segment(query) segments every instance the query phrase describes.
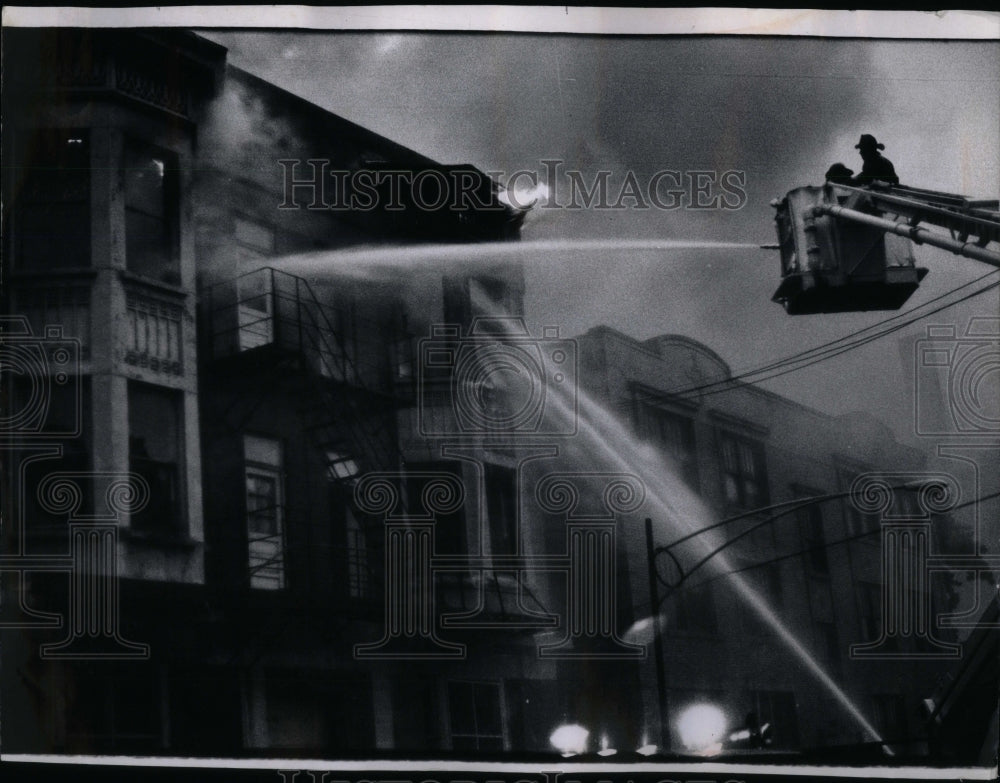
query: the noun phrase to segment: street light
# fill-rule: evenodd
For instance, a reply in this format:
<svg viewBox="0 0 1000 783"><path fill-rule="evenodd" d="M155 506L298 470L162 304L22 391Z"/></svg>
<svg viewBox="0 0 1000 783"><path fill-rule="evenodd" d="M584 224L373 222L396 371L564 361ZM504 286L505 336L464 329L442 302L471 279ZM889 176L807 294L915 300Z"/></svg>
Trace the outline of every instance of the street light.
<svg viewBox="0 0 1000 783"><path fill-rule="evenodd" d="M587 748L587 742L590 731L578 724L567 724L556 728L550 736L550 743L566 757L584 753Z"/></svg>
<svg viewBox="0 0 1000 783"><path fill-rule="evenodd" d="M705 755L715 755L721 751L727 725L727 720L721 709L712 704L694 704L685 709L678 720L677 728L682 744L689 750Z"/></svg>

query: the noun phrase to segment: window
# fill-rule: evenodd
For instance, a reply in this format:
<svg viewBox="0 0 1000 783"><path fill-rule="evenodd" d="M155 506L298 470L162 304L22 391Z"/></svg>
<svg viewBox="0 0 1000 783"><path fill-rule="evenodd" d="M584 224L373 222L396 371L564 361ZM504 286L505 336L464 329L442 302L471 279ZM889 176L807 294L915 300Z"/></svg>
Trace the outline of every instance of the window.
<svg viewBox="0 0 1000 783"><path fill-rule="evenodd" d="M242 351L269 344L274 341L274 326L273 309L274 305L273 278L270 269L264 269L241 276L237 280L237 286L239 334L239 349Z"/></svg>
<svg viewBox="0 0 1000 783"><path fill-rule="evenodd" d="M437 514L435 518L435 553L448 555L467 554L468 549L464 508L460 507L449 514ZM432 480L428 474L445 474L456 479L461 485L463 478L461 464L453 461L440 461L423 463L408 463L408 473L406 480L406 490L410 509L419 509L421 505L421 497L428 482Z"/></svg>
<svg viewBox="0 0 1000 783"><path fill-rule="evenodd" d="M860 613L860 624L865 641L876 641L881 637L882 609L881 586L873 583L859 583L857 587L857 596Z"/></svg>
<svg viewBox="0 0 1000 783"><path fill-rule="evenodd" d="M241 252L243 256L262 257L272 255L275 250L275 232L271 227L244 217L237 216L234 220L234 232L233 236L236 241L251 252Z"/></svg>
<svg viewBox="0 0 1000 783"><path fill-rule="evenodd" d="M749 509L758 508L768 503L768 489L763 446L758 443L724 433L721 438L723 485L726 500L729 504Z"/></svg>
<svg viewBox="0 0 1000 783"><path fill-rule="evenodd" d="M181 462L181 391L130 381L128 387L130 470L144 477L150 488L149 504L141 511L132 515L131 528L137 531L173 535L180 533L183 528Z"/></svg>
<svg viewBox="0 0 1000 783"><path fill-rule="evenodd" d="M90 292L88 287L61 284L57 287L33 288L24 288L17 290L15 312L22 314L29 320L33 335L44 335L47 326L62 326L64 337L80 340L81 357L89 357L90 347Z"/></svg>
<svg viewBox="0 0 1000 783"><path fill-rule="evenodd" d="M514 554L517 550L517 531L516 526L517 492L516 469L488 463L484 467L486 502L490 540L490 553L495 555L502 554Z"/></svg>
<svg viewBox="0 0 1000 783"><path fill-rule="evenodd" d="M348 677L341 673L313 672L267 671L265 689L267 747L276 749L309 750L315 752L349 754L372 750L374 745L374 718L371 680L361 672Z"/></svg>
<svg viewBox="0 0 1000 783"><path fill-rule="evenodd" d="M880 528L879 514L864 512L855 505L850 495L846 495L843 501L846 531L849 536L865 536L862 540L866 540L875 544L880 544L879 536L874 535ZM853 481L862 471L855 471L841 470L839 482L843 491L848 492L851 488Z"/></svg>
<svg viewBox="0 0 1000 783"><path fill-rule="evenodd" d="M760 727L769 723L772 747L782 749L794 748L799 745L798 720L794 693L787 691L751 691L749 698L749 706Z"/></svg>
<svg viewBox="0 0 1000 783"><path fill-rule="evenodd" d="M103 665L79 669L71 687L67 691L67 750L84 752L153 753L164 746L161 725L162 688L156 671L129 673L119 669L112 672Z"/></svg>
<svg viewBox="0 0 1000 783"><path fill-rule="evenodd" d="M346 508L346 549L348 584L349 595L353 598L363 598L369 596L369 578L367 546L364 529L350 508Z"/></svg>
<svg viewBox="0 0 1000 783"><path fill-rule="evenodd" d="M693 422L686 417L648 406L646 410L648 432L655 443L664 451L668 458L676 467L678 473L689 487L697 489L698 483L698 471Z"/></svg>
<svg viewBox="0 0 1000 783"><path fill-rule="evenodd" d="M829 567L824 529L822 508L817 501L796 509L796 516L802 537L805 553L805 561L810 572L816 575L824 576L829 574ZM814 496L821 493L809 493Z"/></svg>
<svg viewBox="0 0 1000 783"><path fill-rule="evenodd" d="M499 683L483 682L459 682L453 681L448 683L449 714L451 731L451 746L454 751L502 751L504 747L501 706L501 689Z"/></svg>
<svg viewBox="0 0 1000 783"><path fill-rule="evenodd" d="M327 478L332 481L341 481L352 479L357 476L361 469L357 461L349 454L329 448L325 448L324 452L327 468Z"/></svg>
<svg viewBox="0 0 1000 783"><path fill-rule="evenodd" d="M34 459L26 463L20 463L24 482L23 489L17 493L22 505L21 513L27 530L38 530L65 523L69 517L64 513L52 513L41 504L38 495L42 483L50 473L58 471L85 473L91 470L90 438L93 431L91 424L91 394L89 377L78 377L80 388L50 382L47 391L48 405L41 413L36 431L52 432L63 449L60 455L45 459ZM38 408L38 391L31 379L3 368L2 376L5 390L9 389L5 413L11 418L21 412ZM94 489L92 480L80 477L76 482L81 489L82 497L77 513L83 515L94 513ZM21 453L23 458L31 457L31 449ZM12 459L11 464L19 464Z"/></svg>
<svg viewBox="0 0 1000 783"><path fill-rule="evenodd" d="M248 560L251 588L276 590L285 587L284 553L282 448L277 440L246 434L244 441L247 529L248 533Z"/></svg>
<svg viewBox="0 0 1000 783"><path fill-rule="evenodd" d="M89 267L91 263L91 216L90 211L91 170L89 133L85 130L59 129L25 130L16 155L14 177L23 177L15 184L16 212L14 235L17 265L20 269L41 271L69 267Z"/></svg>
<svg viewBox="0 0 1000 783"><path fill-rule="evenodd" d="M678 630L708 634L715 634L717 630L717 624L715 606L711 586L707 584L690 587L683 583L674 593L674 602L673 625Z"/></svg>
<svg viewBox="0 0 1000 783"><path fill-rule="evenodd" d="M175 154L136 142L128 142L125 149L124 174L125 208L126 264L129 271L160 281L176 284L180 282L179 265L179 193L178 170Z"/></svg>
<svg viewBox="0 0 1000 783"><path fill-rule="evenodd" d="M839 643L836 629L833 623L817 621L815 625L818 645L830 667L831 673L839 677L842 671L841 659L842 653Z"/></svg>

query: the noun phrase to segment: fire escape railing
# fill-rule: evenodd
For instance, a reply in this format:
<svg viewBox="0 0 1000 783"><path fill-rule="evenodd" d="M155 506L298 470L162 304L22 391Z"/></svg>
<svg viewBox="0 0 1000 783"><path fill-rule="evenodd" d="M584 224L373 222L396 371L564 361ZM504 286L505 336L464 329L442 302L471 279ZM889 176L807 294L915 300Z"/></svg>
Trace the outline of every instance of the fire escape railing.
<svg viewBox="0 0 1000 783"><path fill-rule="evenodd" d="M225 360L262 349L297 358L308 381L300 399L299 409L317 446L324 452L331 479L350 482L366 469L389 470L398 462L397 444L387 442L394 434L394 410L413 400L412 338L406 331L401 314L395 313L382 320L361 319L353 309L322 304L307 280L268 266L204 288L201 295L207 320L206 350L211 361Z"/></svg>

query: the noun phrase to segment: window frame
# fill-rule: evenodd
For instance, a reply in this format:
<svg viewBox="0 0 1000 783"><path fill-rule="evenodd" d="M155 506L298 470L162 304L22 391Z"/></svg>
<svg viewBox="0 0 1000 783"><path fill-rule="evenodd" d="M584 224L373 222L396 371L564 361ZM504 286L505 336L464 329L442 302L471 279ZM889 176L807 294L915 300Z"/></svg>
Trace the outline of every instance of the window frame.
<svg viewBox="0 0 1000 783"><path fill-rule="evenodd" d="M508 718L506 713L505 692L503 680L490 680L457 678L447 680L444 687L448 719L448 745L454 751L456 738L469 738L474 740L475 748L471 749L478 752L484 750L481 746L482 740L500 740L500 750L484 749L488 752L498 752L508 749ZM499 734L479 731L477 716L476 689L481 687L490 687L495 689L498 715ZM455 718L452 707L452 689L457 686L469 686L473 695L472 714L476 724L471 731L460 730L456 731Z"/></svg>
<svg viewBox="0 0 1000 783"><path fill-rule="evenodd" d="M691 416L646 402L642 404L642 415L646 422L642 434L649 438L666 457L677 464L679 475L691 490L698 492L700 487L698 444L694 419ZM678 425L679 439L667 437L668 423Z"/></svg>
<svg viewBox="0 0 1000 783"><path fill-rule="evenodd" d="M248 586L252 589L279 591L287 588L286 495L284 463L285 455L284 443L278 438L248 432L243 434L243 517L247 539L247 554ZM251 527L250 487L249 482L251 476L274 481L275 493L275 523L276 531L268 535L256 537ZM254 543L277 539L277 554L261 563L254 564ZM250 458L252 440L273 446L277 456L276 463ZM277 571L276 578L259 576L263 569L265 573L272 568Z"/></svg>
<svg viewBox="0 0 1000 783"><path fill-rule="evenodd" d="M838 484L843 492L847 493L842 499L841 507L845 531L849 539L855 537L861 541L873 546L881 547L881 536L877 534L881 529L881 520L877 513L866 513L856 507L851 501L850 490L853 483L859 475L871 472L871 468L854 464L839 464L836 469Z"/></svg>
<svg viewBox="0 0 1000 783"><path fill-rule="evenodd" d="M809 576L830 579L831 571L828 550L830 545L826 533L826 520L823 510L824 500L813 500L796 508L795 513L796 522L803 549L803 563ZM797 486L793 488L796 500L807 500L811 498L818 498L829 493L810 487ZM817 553L822 555L822 566L817 561Z"/></svg>
<svg viewBox="0 0 1000 783"><path fill-rule="evenodd" d="M4 153L11 152L12 168L20 168L24 174L13 185L17 192L8 192L8 184L5 177L4 197L9 200L11 205L9 225L5 226L5 248L9 253L14 271L28 273L46 273L65 270L94 269L93 250L93 146L91 142L91 129L86 127L39 127L35 128L16 128L11 131L12 146L4 149ZM47 134L54 136L80 136L87 150L88 167L79 175L86 180L80 184L80 189L85 195L78 199L58 199L35 202L30 199L31 192L29 171L37 167L29 167L29 163L38 163L35 159L27 159L24 153L30 145L26 140ZM67 265L57 262L51 265L25 262L24 241L26 216L25 212L30 206L59 205L65 204L82 204L86 214L80 225L86 226L86 241L71 242L74 247L85 247L85 262Z"/></svg>
<svg viewBox="0 0 1000 783"><path fill-rule="evenodd" d="M166 538L183 538L187 535L190 523L187 506L188 491L186 465L184 392L180 389L150 383L130 378L127 382L129 447L128 454L129 470L147 478L150 469L172 466L175 493L173 517L168 525L143 523L143 515L162 513L163 499L155 496L155 487L151 485L149 502L143 511L131 514L129 525L131 533ZM133 431L133 390L142 390L165 399L169 398L174 411L176 426L175 438L176 460L170 462L147 456L141 456L134 453L136 438ZM145 465L146 470L139 470Z"/></svg>
<svg viewBox="0 0 1000 783"><path fill-rule="evenodd" d="M483 479L484 505L487 515L487 528L489 540L489 552L491 556L516 554L520 548L518 521L519 498L518 493L518 471L516 467L495 463L485 462L483 466ZM502 476L505 486L499 488L496 482L491 482L491 477ZM509 489L513 489L512 493L505 493Z"/></svg>
<svg viewBox="0 0 1000 783"><path fill-rule="evenodd" d="M345 553L348 596L352 599L362 601L370 598L372 594L369 560L369 550L364 522L348 504L344 509L345 527Z"/></svg>
<svg viewBox="0 0 1000 783"><path fill-rule="evenodd" d="M766 441L721 428L717 431L721 490L723 500L728 507L750 511L768 506L771 496L767 466ZM757 497L755 505L751 505L747 497L745 484L746 480L752 480L757 489ZM727 443L733 443L736 472L731 471L727 461ZM727 481L730 477L735 479L736 497L732 498L727 488ZM754 473L746 472L745 456L749 456Z"/></svg>
<svg viewBox="0 0 1000 783"><path fill-rule="evenodd" d="M125 249L125 270L144 279L171 285L181 285L181 230L182 216L180 170L180 157L178 153L140 137L125 136L121 150L121 183L123 230ZM144 157L154 160L161 157L163 164L163 215L151 214L139 206L130 203L128 189L128 179L130 168L130 156L141 152ZM152 270L149 260L140 259L129 250L129 212L163 222L165 240L164 255L167 260L166 268Z"/></svg>

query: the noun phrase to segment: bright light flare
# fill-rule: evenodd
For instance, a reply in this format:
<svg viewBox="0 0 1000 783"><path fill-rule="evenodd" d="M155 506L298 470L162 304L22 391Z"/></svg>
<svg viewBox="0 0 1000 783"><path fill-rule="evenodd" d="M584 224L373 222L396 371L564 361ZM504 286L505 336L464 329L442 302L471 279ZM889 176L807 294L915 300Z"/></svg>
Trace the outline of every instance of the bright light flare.
<svg viewBox="0 0 1000 783"><path fill-rule="evenodd" d="M718 707L708 704L697 704L689 707L682 713L678 721L678 730L682 744L689 750L707 755L713 755L721 749L721 742L725 734L727 721L725 715Z"/></svg>
<svg viewBox="0 0 1000 783"><path fill-rule="evenodd" d="M558 727L551 735L550 740L551 744L565 756L580 754L586 751L588 738L590 733L586 728L578 724L569 724Z"/></svg>
<svg viewBox="0 0 1000 783"><path fill-rule="evenodd" d="M547 184L543 182L532 183L526 182L524 184L518 183L513 189L505 188L499 191L498 198L501 202L516 209L528 209L538 202L547 203L550 192Z"/></svg>

